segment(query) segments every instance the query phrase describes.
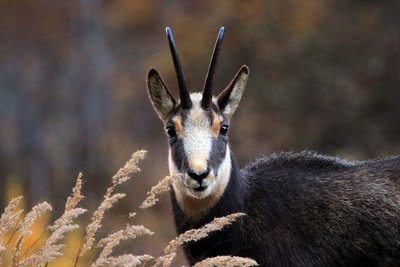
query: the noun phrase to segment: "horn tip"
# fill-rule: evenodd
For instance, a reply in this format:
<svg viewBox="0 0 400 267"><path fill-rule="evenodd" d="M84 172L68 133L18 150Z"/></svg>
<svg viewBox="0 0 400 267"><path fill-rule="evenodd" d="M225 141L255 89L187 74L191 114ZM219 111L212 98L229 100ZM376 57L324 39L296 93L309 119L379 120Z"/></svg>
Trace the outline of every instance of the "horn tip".
<svg viewBox="0 0 400 267"><path fill-rule="evenodd" d="M220 29L218 36L218 39L222 39L222 38L224 34L225 28L223 25Z"/></svg>
<svg viewBox="0 0 400 267"><path fill-rule="evenodd" d="M171 29L168 25L165 29L165 30L167 34L167 35L171 35Z"/></svg>

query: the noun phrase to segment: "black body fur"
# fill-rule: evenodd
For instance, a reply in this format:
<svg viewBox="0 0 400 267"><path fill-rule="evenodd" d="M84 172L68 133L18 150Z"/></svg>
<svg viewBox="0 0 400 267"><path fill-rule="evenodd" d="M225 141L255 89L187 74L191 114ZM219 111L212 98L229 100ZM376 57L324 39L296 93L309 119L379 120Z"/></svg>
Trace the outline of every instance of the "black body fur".
<svg viewBox="0 0 400 267"><path fill-rule="evenodd" d="M350 163L331 157L327 157L308 152L292 153L288 152L260 158L240 171L233 159L231 177L227 188L222 197L211 210L196 222L185 216L176 200L172 189L171 197L177 232L182 233L187 230L200 227L209 222L215 217L221 217L236 212L243 212L248 215L221 231L211 234L208 238L185 245L184 251L191 265L204 258L222 255L232 255L253 258L262 266L400 266L400 156L382 160L355 162Z"/></svg>

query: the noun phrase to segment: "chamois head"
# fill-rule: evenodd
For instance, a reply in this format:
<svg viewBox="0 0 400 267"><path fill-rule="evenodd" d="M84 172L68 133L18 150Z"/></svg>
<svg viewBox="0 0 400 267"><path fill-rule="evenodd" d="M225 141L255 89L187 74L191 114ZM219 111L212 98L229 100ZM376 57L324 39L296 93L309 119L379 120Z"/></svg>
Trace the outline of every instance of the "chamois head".
<svg viewBox="0 0 400 267"><path fill-rule="evenodd" d="M228 86L215 98L212 94L212 81L225 28L220 29L213 52L202 93L189 93L186 84L182 68L178 57L174 40L171 30L167 26L166 31L178 82L180 102L177 102L169 91L156 70L151 69L148 75L147 84L150 98L159 117L163 120L169 140L169 168L171 174L182 173L181 178L172 185L179 203L184 198L196 199L219 198L222 194L228 182L231 169L231 161L228 143L228 131L230 118L236 109L238 105L247 81L249 70L247 66L242 66Z"/></svg>

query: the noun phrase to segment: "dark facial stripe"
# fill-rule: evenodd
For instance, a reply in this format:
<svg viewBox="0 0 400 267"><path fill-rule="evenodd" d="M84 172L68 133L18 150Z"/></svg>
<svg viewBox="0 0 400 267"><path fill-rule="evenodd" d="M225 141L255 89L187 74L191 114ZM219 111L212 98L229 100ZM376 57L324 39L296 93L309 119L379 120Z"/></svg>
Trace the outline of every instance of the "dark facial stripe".
<svg viewBox="0 0 400 267"><path fill-rule="evenodd" d="M175 138L169 138L169 142L171 151L171 158L178 170L178 171L183 172L186 170L186 166L188 166L187 158L186 158L183 146L183 140L177 137L173 137Z"/></svg>
<svg viewBox="0 0 400 267"><path fill-rule="evenodd" d="M224 159L226 154L226 151L228 140L227 136L220 135L215 139L213 139L212 146L211 155L210 153L209 167L213 169L216 176L218 175L219 167Z"/></svg>

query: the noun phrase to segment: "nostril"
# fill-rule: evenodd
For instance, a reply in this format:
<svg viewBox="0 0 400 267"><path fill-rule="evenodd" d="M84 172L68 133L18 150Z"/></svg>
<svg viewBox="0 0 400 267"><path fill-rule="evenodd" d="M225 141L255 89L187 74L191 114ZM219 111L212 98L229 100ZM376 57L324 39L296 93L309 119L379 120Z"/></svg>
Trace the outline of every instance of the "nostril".
<svg viewBox="0 0 400 267"><path fill-rule="evenodd" d="M210 173L210 169L208 167L207 170L200 175L202 178L202 179L206 178L209 174Z"/></svg>
<svg viewBox="0 0 400 267"><path fill-rule="evenodd" d="M188 175L192 178L198 181L199 183L202 179L199 174L196 174L198 173L192 171L188 171Z"/></svg>
<svg viewBox="0 0 400 267"><path fill-rule="evenodd" d="M200 183L203 179L207 177L210 172L209 168L207 168L207 170L201 173L195 172L191 170L190 170L187 172L189 176Z"/></svg>

